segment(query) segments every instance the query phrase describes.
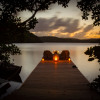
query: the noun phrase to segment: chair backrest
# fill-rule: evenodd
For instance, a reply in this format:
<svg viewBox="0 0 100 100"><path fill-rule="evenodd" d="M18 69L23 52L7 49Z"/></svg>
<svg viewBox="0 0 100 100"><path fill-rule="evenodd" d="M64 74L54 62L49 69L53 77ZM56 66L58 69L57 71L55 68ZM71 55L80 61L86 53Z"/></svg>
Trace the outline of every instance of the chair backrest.
<svg viewBox="0 0 100 100"><path fill-rule="evenodd" d="M45 50L43 54L43 58L46 60L53 60L53 55L49 50Z"/></svg>
<svg viewBox="0 0 100 100"><path fill-rule="evenodd" d="M69 57L70 54L68 50L63 50L60 55L60 60L68 60L70 56Z"/></svg>

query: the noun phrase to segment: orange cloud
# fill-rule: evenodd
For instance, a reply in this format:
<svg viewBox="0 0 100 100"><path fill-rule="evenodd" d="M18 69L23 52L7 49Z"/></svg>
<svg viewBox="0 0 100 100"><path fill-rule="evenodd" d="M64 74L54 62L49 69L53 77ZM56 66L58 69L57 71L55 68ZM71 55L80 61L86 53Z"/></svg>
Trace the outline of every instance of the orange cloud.
<svg viewBox="0 0 100 100"><path fill-rule="evenodd" d="M76 37L77 33L78 35L83 32L83 29L80 29L80 30L73 32L75 33L70 33L70 36L68 37Z"/></svg>
<svg viewBox="0 0 100 100"><path fill-rule="evenodd" d="M100 38L100 30L98 26L94 27L93 28L93 29L85 33L87 34L83 37L88 38Z"/></svg>
<svg viewBox="0 0 100 100"><path fill-rule="evenodd" d="M61 31L65 30L65 27L60 27L58 28L53 30L49 33L61 33Z"/></svg>
<svg viewBox="0 0 100 100"><path fill-rule="evenodd" d="M88 38L100 38L100 32L99 34L97 33L88 33L83 37Z"/></svg>
<svg viewBox="0 0 100 100"><path fill-rule="evenodd" d="M66 18L66 19L55 17L53 17L48 19L46 18L39 18L39 22L36 26L34 30L31 30L32 33L38 36L51 36L62 37L67 38L65 37L69 38L67 37L76 38L82 39L87 38L100 38L100 34L98 34L100 30L98 26L97 27L93 27L93 25L91 24L83 26L80 25L80 21L78 19Z"/></svg>

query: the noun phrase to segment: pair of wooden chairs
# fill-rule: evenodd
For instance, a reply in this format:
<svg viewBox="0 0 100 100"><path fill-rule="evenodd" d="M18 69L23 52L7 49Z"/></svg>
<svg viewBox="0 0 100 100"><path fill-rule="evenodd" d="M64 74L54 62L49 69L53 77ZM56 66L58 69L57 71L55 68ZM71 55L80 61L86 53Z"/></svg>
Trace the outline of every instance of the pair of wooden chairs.
<svg viewBox="0 0 100 100"><path fill-rule="evenodd" d="M70 54L68 50L63 50L60 55L58 51L54 51L52 54L51 51L47 50L45 50L43 54L44 61L45 60L53 60L53 58L55 55L59 57L59 60L67 60L71 57L69 56Z"/></svg>

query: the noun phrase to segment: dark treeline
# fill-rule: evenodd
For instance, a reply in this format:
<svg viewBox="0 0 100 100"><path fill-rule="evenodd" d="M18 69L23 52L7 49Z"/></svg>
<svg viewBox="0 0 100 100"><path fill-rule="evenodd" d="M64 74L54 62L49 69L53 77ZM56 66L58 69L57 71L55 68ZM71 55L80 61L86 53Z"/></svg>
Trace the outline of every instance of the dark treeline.
<svg viewBox="0 0 100 100"><path fill-rule="evenodd" d="M6 33L0 36L0 43L38 43L49 42L64 43L100 43L100 39L83 39L69 38L60 38L51 36L47 36L39 37L33 34L28 31L24 31L24 32L21 30L17 30L17 34L12 34L12 36L10 32L10 36L8 32L6 35Z"/></svg>
<svg viewBox="0 0 100 100"><path fill-rule="evenodd" d="M100 39L82 39L68 38L61 38L50 36L42 36L44 37L40 37L41 41L46 42L59 42L57 43L62 42L68 43L66 42L71 43L100 43Z"/></svg>
<svg viewBox="0 0 100 100"><path fill-rule="evenodd" d="M33 34L28 31L24 31L24 32L20 29L15 32L18 34L12 34L14 33L10 34L12 33L8 34L10 33L4 33L1 35L0 36L0 43L41 43L42 42L39 38L39 37Z"/></svg>

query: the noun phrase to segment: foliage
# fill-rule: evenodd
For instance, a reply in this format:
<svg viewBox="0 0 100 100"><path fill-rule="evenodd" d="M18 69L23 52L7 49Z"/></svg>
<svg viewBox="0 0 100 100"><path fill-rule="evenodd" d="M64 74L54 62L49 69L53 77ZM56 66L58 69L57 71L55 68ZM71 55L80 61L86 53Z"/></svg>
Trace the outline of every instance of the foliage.
<svg viewBox="0 0 100 100"><path fill-rule="evenodd" d="M98 59L98 62L100 62L100 46L96 46L88 48L85 52L86 55L89 55L89 59L88 60L92 59L90 60Z"/></svg>
<svg viewBox="0 0 100 100"><path fill-rule="evenodd" d="M95 59L98 59L99 64L100 62L100 45L92 47L91 47L86 50L85 53L87 55L89 55L89 60L91 61ZM89 83L90 88L95 90L100 93L100 75L98 75L98 78L94 79L93 82Z"/></svg>
<svg viewBox="0 0 100 100"><path fill-rule="evenodd" d="M21 52L18 47L13 44L0 44L0 62L6 62L10 63L10 55L14 55L21 54Z"/></svg>
<svg viewBox="0 0 100 100"><path fill-rule="evenodd" d="M91 11L91 17L94 21L93 25L94 24L96 27L98 25L99 27L100 23L100 0L81 0L77 3L77 7L83 12L83 14L82 18L86 20L88 20L88 17Z"/></svg>
<svg viewBox="0 0 100 100"><path fill-rule="evenodd" d="M25 25L28 29L33 28L34 28L36 23L37 23L37 19L35 17L36 13L42 10L48 10L49 6L52 4L57 2L57 3L62 5L62 6L66 7L69 1L70 0L0 0L0 4L1 4L0 8L1 12L1 18L5 19L4 16L5 15L7 19L8 20L12 18L10 17L16 17L19 11L20 12L26 10L27 10L33 13L33 14L30 18L23 22L19 24L18 23L19 27Z"/></svg>
<svg viewBox="0 0 100 100"><path fill-rule="evenodd" d="M10 27L10 23L8 26L8 28L10 28L13 30L8 29L10 30L6 30L6 27L4 31L3 29L0 35L0 43L40 43L41 41L37 36L31 33L27 30L26 29L25 27L21 27L19 28L15 26L17 25L14 26L13 24L12 28Z"/></svg>
<svg viewBox="0 0 100 100"><path fill-rule="evenodd" d="M3 17L4 18L0 17L0 43L11 43L12 40L14 40L14 36L18 33L15 32L19 29L18 27L18 23L20 23L20 19L16 18L12 16L12 18L10 15L11 19L10 17L8 21L8 18L4 15L2 15Z"/></svg>
<svg viewBox="0 0 100 100"><path fill-rule="evenodd" d="M35 14L36 16L37 12L44 10L48 10L50 5L53 4L58 3L58 5L61 5L66 8L67 6L68 8L68 4L70 0L0 0L0 38L1 40L4 39L3 43L12 43L14 39L15 40L17 41L16 36L17 35L23 39L23 37L22 37L24 33L28 33L26 31L30 29L35 27L36 23L38 22L36 18L35 19ZM92 18L94 21L94 25L100 25L100 0L79 0L81 1L77 1L77 7L83 12L83 16L82 17L87 20L88 18L89 12L93 13L92 14ZM21 18L18 18L18 13L24 11L27 10L31 12L32 12L33 15L29 18L23 22L22 23ZM96 56L93 57L98 58L97 54ZM6 44L3 45L7 46ZM13 45L12 47L14 48ZM9 48L9 45L8 46Z"/></svg>
<svg viewBox="0 0 100 100"><path fill-rule="evenodd" d="M0 0L0 4L1 18L6 19L4 18L5 16L7 20L12 19L12 17L18 17L18 12L24 11L27 10L33 13L33 15L29 18L23 22L22 22L18 24L19 28L21 26L26 26L28 30L29 29L34 28L37 22L38 22L36 18L35 17L36 13L43 10L48 10L50 5L53 4L58 3L58 5L61 5L66 8L67 6L68 8L68 4L70 0ZM81 1L77 1L77 6L83 13L83 14L82 18L86 20L88 19L89 13L90 12L92 13L91 17L94 21L94 25L100 25L100 0L79 0Z"/></svg>
<svg viewBox="0 0 100 100"><path fill-rule="evenodd" d="M100 93L100 75L98 75L98 78L94 79L93 82L92 81L89 85L90 88L95 90Z"/></svg>
<svg viewBox="0 0 100 100"><path fill-rule="evenodd" d="M18 25L21 24L21 19L19 18L16 17L18 16L12 16L12 15L7 17L7 15L6 14L2 14L2 16L0 16L0 43L18 43L22 42L20 43L25 42L42 42L37 38L39 37L37 37L34 35L33 35L28 31L29 27L33 26L32 25L30 25L35 23L28 24L28 26L24 25ZM36 21L36 19L33 20Z"/></svg>
<svg viewBox="0 0 100 100"><path fill-rule="evenodd" d="M58 3L58 5L61 5L66 8L67 6L68 8L68 4L70 0L0 0L0 42L3 43L7 43L20 42L24 42L25 40L24 36L25 37L29 37L32 35L28 36L26 33L28 33L28 30L35 27L36 23L38 23L38 21L35 16L37 13L38 12L44 10L48 10L50 5L53 4ZM94 23L99 23L100 19L99 9L96 9L97 5L98 7L100 6L99 2L100 0L89 0L91 1L85 0L79 0L81 1L77 1L77 6L83 13L83 19L88 19L89 12L92 12L92 17L95 21L96 22ZM24 11L27 10L31 12L32 12L33 15L29 18L23 22L22 23L21 18L18 17L18 13ZM98 24L94 24L96 25Z"/></svg>

